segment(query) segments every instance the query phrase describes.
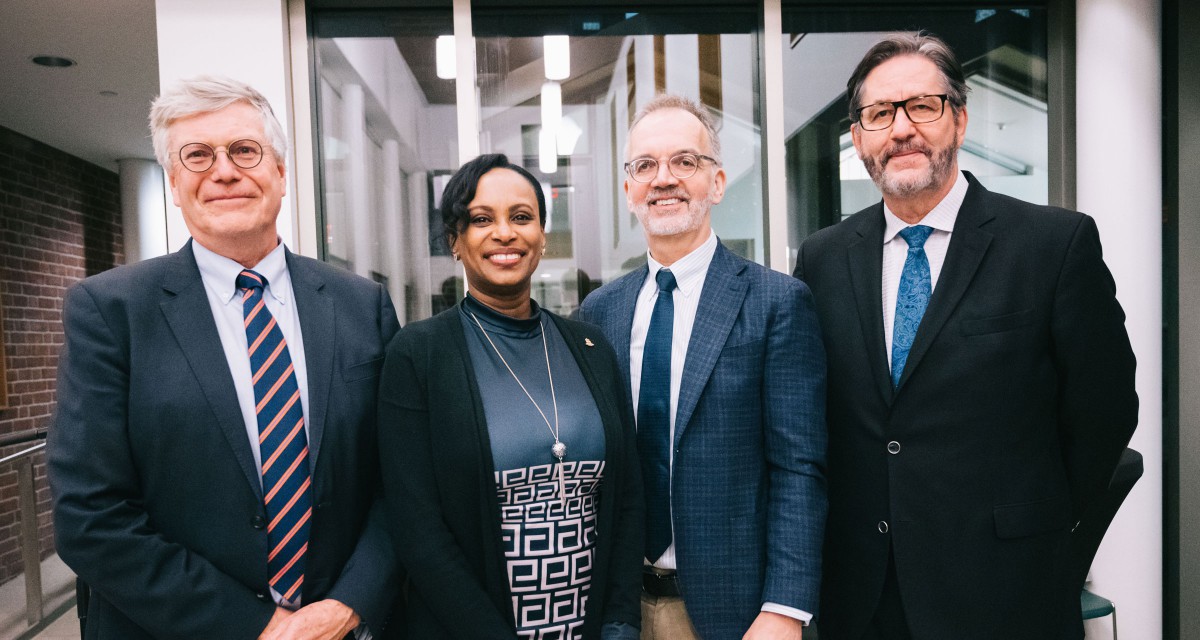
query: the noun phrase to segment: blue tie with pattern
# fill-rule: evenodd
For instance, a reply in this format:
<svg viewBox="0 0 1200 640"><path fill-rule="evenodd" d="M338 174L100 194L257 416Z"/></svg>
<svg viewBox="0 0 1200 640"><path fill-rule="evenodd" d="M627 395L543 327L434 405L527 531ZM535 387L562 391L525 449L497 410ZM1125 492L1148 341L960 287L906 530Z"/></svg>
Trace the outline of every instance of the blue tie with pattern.
<svg viewBox="0 0 1200 640"><path fill-rule="evenodd" d="M642 468L647 510L645 520L645 557L652 562L658 559L670 544L672 535L670 497L670 409L671 355L673 335L673 291L676 287L675 276L668 270L661 268L655 277L659 288L644 346L640 383L637 422L637 442Z"/></svg>
<svg viewBox="0 0 1200 640"><path fill-rule="evenodd" d="M930 267L923 246L934 228L923 225L918 225L902 229L899 234L909 246L901 277L897 296L893 332L891 375L893 387L898 387L912 345L923 315L928 305L932 290Z"/></svg>
<svg viewBox="0 0 1200 640"><path fill-rule="evenodd" d="M303 585L311 514L311 482L308 461L308 449L300 394L293 365L282 331L264 303L265 278L254 271L243 270L237 278L237 286L243 291L243 308L256 404L264 498L268 521L268 571L271 588L286 600L295 601Z"/></svg>

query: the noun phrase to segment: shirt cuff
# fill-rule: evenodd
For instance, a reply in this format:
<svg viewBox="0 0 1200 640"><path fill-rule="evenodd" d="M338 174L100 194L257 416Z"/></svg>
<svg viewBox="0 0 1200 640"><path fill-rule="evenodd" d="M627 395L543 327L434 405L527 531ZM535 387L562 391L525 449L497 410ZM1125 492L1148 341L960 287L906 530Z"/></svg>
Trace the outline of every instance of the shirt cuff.
<svg viewBox="0 0 1200 640"><path fill-rule="evenodd" d="M808 626L814 615L802 610L770 602L766 602L761 606L761 611L774 613L796 619L801 621L804 626Z"/></svg>
<svg viewBox="0 0 1200 640"><path fill-rule="evenodd" d="M373 640L373 635L365 622L363 622L353 630L353 634L356 640Z"/></svg>

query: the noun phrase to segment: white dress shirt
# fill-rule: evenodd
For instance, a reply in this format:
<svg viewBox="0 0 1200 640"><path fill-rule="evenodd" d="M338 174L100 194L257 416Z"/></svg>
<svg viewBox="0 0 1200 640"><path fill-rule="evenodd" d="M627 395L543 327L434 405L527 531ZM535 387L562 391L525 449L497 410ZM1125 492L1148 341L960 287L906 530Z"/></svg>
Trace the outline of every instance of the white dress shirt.
<svg viewBox="0 0 1200 640"><path fill-rule="evenodd" d="M882 279L882 304L884 331L888 362L891 362L896 301L901 277L909 246L899 232L910 225L897 217L884 203L885 230L883 238ZM956 219L968 189L968 182L960 171L949 193L917 224L934 228L923 246L929 263L931 280L931 292L935 290L948 248Z"/></svg>
<svg viewBox="0 0 1200 640"><path fill-rule="evenodd" d="M656 277L660 269L667 268L675 277L677 285L672 298L674 308L672 329L669 436L674 443L677 407L686 356L706 276L718 244L717 236L711 230L708 238L702 245L666 268L648 253L648 274L636 300L630 339L630 376L635 415L639 399L643 354L652 313L659 291ZM762 605L762 610L776 613L800 620L806 624L812 619L812 613L769 602ZM653 563L659 569L677 569L674 538L661 557ZM674 464L674 446L669 449L671 470Z"/></svg>

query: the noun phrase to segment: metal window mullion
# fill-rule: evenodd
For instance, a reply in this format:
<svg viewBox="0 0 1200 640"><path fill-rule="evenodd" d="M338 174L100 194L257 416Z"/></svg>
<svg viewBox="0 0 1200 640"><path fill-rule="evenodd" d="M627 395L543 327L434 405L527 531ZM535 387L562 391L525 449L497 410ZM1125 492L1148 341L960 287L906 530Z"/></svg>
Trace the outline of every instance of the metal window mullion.
<svg viewBox="0 0 1200 640"><path fill-rule="evenodd" d="M788 245L786 154L784 135L784 92L782 66L783 44L781 0L764 0L762 25L760 37L760 62L763 112L762 139L765 184L764 189L766 250L764 258L770 268L789 274L791 249Z"/></svg>

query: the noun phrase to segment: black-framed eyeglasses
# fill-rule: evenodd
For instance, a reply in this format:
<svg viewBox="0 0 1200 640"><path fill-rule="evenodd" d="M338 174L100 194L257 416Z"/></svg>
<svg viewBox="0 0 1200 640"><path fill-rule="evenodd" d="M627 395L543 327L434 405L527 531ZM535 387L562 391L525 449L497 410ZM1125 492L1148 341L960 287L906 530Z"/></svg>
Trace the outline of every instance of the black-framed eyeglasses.
<svg viewBox="0 0 1200 640"><path fill-rule="evenodd" d="M857 117L856 121L863 130L872 131L885 129L891 126L898 110L903 109L911 122L918 124L928 123L938 120L944 113L945 104L948 98L947 94L915 96L901 101L885 101L862 107L856 110Z"/></svg>
<svg viewBox="0 0 1200 640"><path fill-rule="evenodd" d="M701 159L716 164L718 163L715 159L706 155L690 153L681 153L671 157L668 161L668 169L675 178L682 180L692 177L699 168ZM659 162L652 158L639 158L624 164L625 170L633 180L643 183L652 181L658 172Z"/></svg>
<svg viewBox="0 0 1200 640"><path fill-rule="evenodd" d="M232 163L236 166L243 169L251 169L259 165L263 158L263 148L259 142L249 139L242 139L230 143L224 147L215 148L203 143L190 143L183 146L179 152L179 157L183 166L190 171L198 173L206 172L214 165L218 152L224 151Z"/></svg>

